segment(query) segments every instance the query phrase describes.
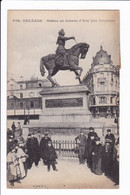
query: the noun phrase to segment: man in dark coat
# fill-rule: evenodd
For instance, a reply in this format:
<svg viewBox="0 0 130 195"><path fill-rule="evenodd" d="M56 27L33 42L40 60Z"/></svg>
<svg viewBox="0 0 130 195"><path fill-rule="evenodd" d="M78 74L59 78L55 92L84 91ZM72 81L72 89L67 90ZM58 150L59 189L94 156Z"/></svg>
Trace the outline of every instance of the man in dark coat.
<svg viewBox="0 0 130 195"><path fill-rule="evenodd" d="M46 157L48 154L48 149L47 151L48 147L48 142L51 141L51 138L48 137L49 132L47 131L44 132L44 137L41 139L40 144L40 156L43 160L43 163L45 163Z"/></svg>
<svg viewBox="0 0 130 195"><path fill-rule="evenodd" d="M37 138L35 138L33 133L31 134L29 134L28 137L26 144L26 148L28 156L27 163L28 163L28 167L29 169L31 168L33 163L35 163L35 167L36 165L37 167L40 160L39 147Z"/></svg>
<svg viewBox="0 0 130 195"><path fill-rule="evenodd" d="M11 138L9 137L13 135L13 133L11 129L7 128L7 139Z"/></svg>
<svg viewBox="0 0 130 195"><path fill-rule="evenodd" d="M15 143L13 135L10 135L8 140L7 143L7 154L11 151L12 147L12 145L13 147Z"/></svg>
<svg viewBox="0 0 130 195"><path fill-rule="evenodd" d="M111 133L111 129L108 129L107 131L107 135L105 137L105 142L109 144L111 147L111 151L114 147L115 141L115 138L113 134Z"/></svg>
<svg viewBox="0 0 130 195"><path fill-rule="evenodd" d="M102 145L100 143L100 138L98 137L95 138L95 143L96 143L93 148L92 155L92 167L91 171L96 174L99 175L101 175L103 173L102 170Z"/></svg>
<svg viewBox="0 0 130 195"><path fill-rule="evenodd" d="M88 138L89 140L91 136L94 136L94 138L99 136L96 134L98 133L94 132L94 128L92 127L89 128L90 132L88 134Z"/></svg>
<svg viewBox="0 0 130 195"><path fill-rule="evenodd" d="M115 138L113 134L112 134L110 129L107 130L107 135L105 137L105 163L104 161L105 165L104 163L105 174L106 176L111 177L112 173L113 161L113 153L115 141Z"/></svg>
<svg viewBox="0 0 130 195"><path fill-rule="evenodd" d="M75 139L77 145L78 143L79 149L79 164L84 164L85 162L85 155L84 157L85 153L85 148L87 139L83 132L82 128L80 131L80 135L78 135Z"/></svg>

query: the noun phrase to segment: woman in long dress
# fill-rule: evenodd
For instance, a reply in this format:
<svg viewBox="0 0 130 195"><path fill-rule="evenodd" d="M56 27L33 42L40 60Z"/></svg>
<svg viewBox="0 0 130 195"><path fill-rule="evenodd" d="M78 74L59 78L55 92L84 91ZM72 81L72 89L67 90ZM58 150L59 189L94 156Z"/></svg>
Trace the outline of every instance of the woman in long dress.
<svg viewBox="0 0 130 195"><path fill-rule="evenodd" d="M100 143L100 138L98 137L95 138L95 143L96 143L93 148L92 157L92 169L91 169L94 174L98 175L102 175L103 171L102 173L102 145Z"/></svg>

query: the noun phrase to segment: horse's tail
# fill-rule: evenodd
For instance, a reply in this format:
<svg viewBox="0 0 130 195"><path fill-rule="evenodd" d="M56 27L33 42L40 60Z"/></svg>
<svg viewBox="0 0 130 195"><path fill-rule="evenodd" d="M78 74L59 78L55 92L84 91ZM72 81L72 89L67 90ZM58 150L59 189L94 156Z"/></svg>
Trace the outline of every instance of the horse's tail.
<svg viewBox="0 0 130 195"><path fill-rule="evenodd" d="M45 74L45 69L44 65L45 61L44 63L44 57L42 57L40 61L40 71L42 76L46 75Z"/></svg>

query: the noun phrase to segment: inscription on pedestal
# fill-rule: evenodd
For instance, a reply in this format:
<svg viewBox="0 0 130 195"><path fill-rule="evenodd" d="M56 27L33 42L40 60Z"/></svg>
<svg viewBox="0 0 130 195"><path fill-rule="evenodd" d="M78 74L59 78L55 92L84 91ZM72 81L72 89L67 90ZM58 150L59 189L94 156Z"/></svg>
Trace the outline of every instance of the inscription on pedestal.
<svg viewBox="0 0 130 195"><path fill-rule="evenodd" d="M45 106L46 108L50 108L65 107L82 107L83 105L83 98L67 98L63 99L49 99L45 100Z"/></svg>

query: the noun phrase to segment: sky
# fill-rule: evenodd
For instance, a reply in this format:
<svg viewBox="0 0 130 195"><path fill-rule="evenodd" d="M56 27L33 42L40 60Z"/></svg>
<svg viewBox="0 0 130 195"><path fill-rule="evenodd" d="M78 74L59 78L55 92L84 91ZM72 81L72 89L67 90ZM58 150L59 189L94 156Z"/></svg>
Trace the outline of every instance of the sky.
<svg viewBox="0 0 130 195"><path fill-rule="evenodd" d="M45 77L42 77L40 73L40 61L41 57L51 54L55 53L57 47L56 42L58 35L59 30L63 28L65 32L67 37L74 36L78 44L79 42L85 42L90 45L90 47L85 59L79 60L79 66L83 68L83 72L81 78L83 78L91 67L92 59L100 49L101 44L104 50L110 55L114 65L119 65L119 51L120 46L119 21L119 11L47 11L43 11L8 11L8 26L7 49L7 64L8 78L12 77L18 80L22 75L24 79L29 79L32 75L42 79L47 77L47 69L46 72ZM68 71L59 71L53 78L61 85L69 85L78 84L78 82L75 78L75 73ZM66 49L70 48L77 43L73 39L66 42ZM38 20L41 22L35 22L34 20Z"/></svg>

